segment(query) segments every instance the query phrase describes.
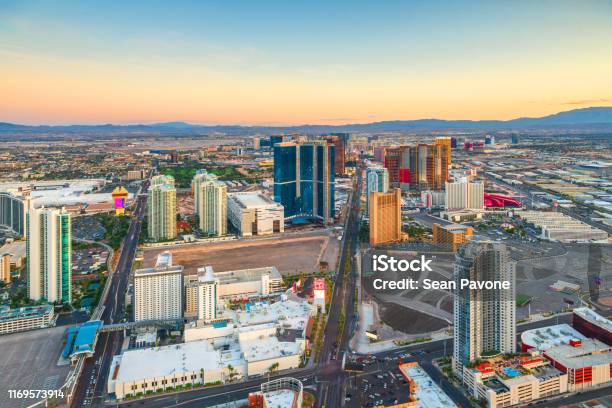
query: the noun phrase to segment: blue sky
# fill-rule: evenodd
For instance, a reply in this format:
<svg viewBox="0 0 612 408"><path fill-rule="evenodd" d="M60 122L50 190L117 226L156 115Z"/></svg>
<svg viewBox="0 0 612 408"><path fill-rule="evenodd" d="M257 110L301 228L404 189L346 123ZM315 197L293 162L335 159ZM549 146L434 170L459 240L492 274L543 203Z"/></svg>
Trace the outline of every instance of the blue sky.
<svg viewBox="0 0 612 408"><path fill-rule="evenodd" d="M7 98L0 99L0 120L59 123L112 121L125 122L179 119L211 123L319 123L377 119L404 119L422 117L505 118L555 112L576 101L598 101L600 105L612 98L612 57L612 1L469 2L451 1L354 1L128 2L5 2L0 3L0 73L15 83L4 87L5 95L15 95L11 104Z"/></svg>

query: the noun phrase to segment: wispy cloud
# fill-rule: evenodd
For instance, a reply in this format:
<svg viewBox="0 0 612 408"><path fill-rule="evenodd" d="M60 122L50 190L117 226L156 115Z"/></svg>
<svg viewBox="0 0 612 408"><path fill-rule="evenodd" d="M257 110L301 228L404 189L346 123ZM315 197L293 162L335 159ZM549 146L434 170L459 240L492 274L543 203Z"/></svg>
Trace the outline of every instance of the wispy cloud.
<svg viewBox="0 0 612 408"><path fill-rule="evenodd" d="M587 99L583 100L569 101L562 103L562 105L587 105L599 103L612 103L612 99L605 98L601 98L599 99Z"/></svg>

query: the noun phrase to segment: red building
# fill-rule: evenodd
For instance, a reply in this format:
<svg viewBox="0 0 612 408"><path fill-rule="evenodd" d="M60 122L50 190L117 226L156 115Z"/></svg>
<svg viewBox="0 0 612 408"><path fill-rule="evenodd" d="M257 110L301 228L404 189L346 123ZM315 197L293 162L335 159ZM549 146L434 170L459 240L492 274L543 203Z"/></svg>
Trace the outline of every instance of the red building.
<svg viewBox="0 0 612 408"><path fill-rule="evenodd" d="M608 319L596 313L588 308L584 307L582 308L578 308L573 310L572 326L577 330L589 338L595 338L611 347L612 343L612 322Z"/></svg>
<svg viewBox="0 0 612 408"><path fill-rule="evenodd" d="M505 208L507 207L518 208L522 206L522 203L519 201L510 197L505 196L496 194L484 193L484 203L485 207L490 208Z"/></svg>

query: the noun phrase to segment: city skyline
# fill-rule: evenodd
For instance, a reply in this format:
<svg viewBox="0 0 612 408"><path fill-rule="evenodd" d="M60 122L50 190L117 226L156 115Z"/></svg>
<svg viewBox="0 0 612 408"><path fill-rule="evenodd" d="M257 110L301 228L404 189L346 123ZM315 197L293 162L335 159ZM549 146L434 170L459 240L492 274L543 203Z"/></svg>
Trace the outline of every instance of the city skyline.
<svg viewBox="0 0 612 408"><path fill-rule="evenodd" d="M448 407L612 406L612 26L612 0L498 1L471 0L233 1L136 1L5 0L0 3L0 365L0 407L198 407L247 406L251 408Z"/></svg>
<svg viewBox="0 0 612 408"><path fill-rule="evenodd" d="M244 124L255 125L334 124L434 117L444 119L506 119L525 116L539 116L580 107L612 105L612 58L608 51L612 30L607 23L612 13L611 3L563 2L492 4L483 2L430 4L423 2L391 3L384 9L370 2L328 4L323 8L311 4L243 3L238 7L212 3L183 3L183 7L170 7L159 3L122 5L110 3L93 11L88 4L54 3L7 3L0 12L0 76L10 79L1 85L0 120L27 124L106 123L148 123L178 120L206 124Z"/></svg>

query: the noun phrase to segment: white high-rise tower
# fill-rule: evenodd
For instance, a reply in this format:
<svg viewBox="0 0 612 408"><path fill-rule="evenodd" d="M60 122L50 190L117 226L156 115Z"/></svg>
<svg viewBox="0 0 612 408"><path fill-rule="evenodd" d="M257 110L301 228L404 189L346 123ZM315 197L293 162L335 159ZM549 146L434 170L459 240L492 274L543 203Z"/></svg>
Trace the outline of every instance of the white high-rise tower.
<svg viewBox="0 0 612 408"><path fill-rule="evenodd" d="M26 218L26 236L28 296L33 300L43 300L54 303L71 303L71 277L72 273L71 252L71 220L70 215L65 209L49 208L43 208L37 209L29 208Z"/></svg>
<svg viewBox="0 0 612 408"><path fill-rule="evenodd" d="M456 287L454 291L454 343L453 370L460 376L463 372L463 366L483 356L498 353L516 353L515 263L512 261L505 245L497 243L475 241L461 247L457 253L454 272L454 280ZM462 279L479 282L489 281L494 282L509 282L510 289L477 289L461 288Z"/></svg>
<svg viewBox="0 0 612 408"><path fill-rule="evenodd" d="M192 187L194 195L194 207L199 219L199 227L203 233L212 236L218 236L227 234L227 188L224 184L219 182L217 176L200 170L194 177L192 181Z"/></svg>

